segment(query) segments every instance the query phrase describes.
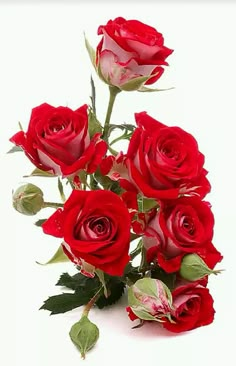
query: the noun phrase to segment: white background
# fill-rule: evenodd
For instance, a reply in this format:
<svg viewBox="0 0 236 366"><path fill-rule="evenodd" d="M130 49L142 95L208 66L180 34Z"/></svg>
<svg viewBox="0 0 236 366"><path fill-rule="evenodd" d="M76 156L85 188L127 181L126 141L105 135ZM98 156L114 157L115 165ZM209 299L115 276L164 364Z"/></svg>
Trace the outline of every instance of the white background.
<svg viewBox="0 0 236 366"><path fill-rule="evenodd" d="M152 116L169 125L178 125L194 135L198 141L200 149L206 156L206 166L212 186L212 192L207 198L211 202L216 221L214 243L224 256L224 261L217 267L227 269L222 275L210 279L211 292L215 300L216 317L213 324L178 336L165 332L154 326L147 326L134 331L125 311L126 298L116 306L100 311L95 309L91 310L91 319L100 327L100 339L94 350L88 354L85 365L151 364L183 366L212 365L219 366L225 363L227 356L229 366L233 365L234 353L235 305L235 226L235 168L235 127L236 119L235 104L236 66L235 43L235 26L236 6L228 2L189 3L185 2L146 2L141 3L120 1L112 5L108 2L70 2L32 5L28 3L5 2L0 5L0 103L1 241L1 292L0 299L1 317L0 330L3 353L1 350L2 365L48 366L54 364L58 366L83 364L68 336L69 329L79 318L81 309L77 309L66 314L49 317L49 312L37 310L48 296L59 293L60 289L54 286L62 272L68 271L73 275L74 269L71 263L45 267L37 265L35 261L45 262L54 252L59 244L57 239L45 236L33 224L35 218L23 216L14 211L11 205L11 191L24 181L34 182L44 189L47 200L59 200L55 180L23 179L23 175L31 172L33 167L21 153L6 155L11 146L8 140L18 129L19 120L26 130L32 108L44 102L57 106L66 105L74 109L89 101L90 89L89 77L92 71L97 89L97 107L100 120L104 118L108 95L107 88L94 74L84 46L83 31L95 48L100 38L96 35L97 27L118 16L140 20L155 27L164 35L166 45L176 51L168 58L170 66L156 86L165 88L175 86L174 90L154 94L124 93L119 94L112 118L113 122L134 122L133 113L145 110ZM48 212L39 214L36 219L45 217Z"/></svg>

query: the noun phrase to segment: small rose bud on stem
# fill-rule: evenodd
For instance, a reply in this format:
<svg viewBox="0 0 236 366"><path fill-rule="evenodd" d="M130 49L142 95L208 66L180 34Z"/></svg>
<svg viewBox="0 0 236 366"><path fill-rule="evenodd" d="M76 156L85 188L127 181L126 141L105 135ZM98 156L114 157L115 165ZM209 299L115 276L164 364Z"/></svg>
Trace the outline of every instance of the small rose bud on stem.
<svg viewBox="0 0 236 366"><path fill-rule="evenodd" d="M74 324L71 329L69 333L70 337L72 341L78 348L81 354L81 357L84 359L87 352L88 351L92 348L93 348L97 341L99 337L99 330L97 326L89 320L87 316L83 315L80 320L80 321Z"/></svg>
<svg viewBox="0 0 236 366"><path fill-rule="evenodd" d="M43 193L41 189L35 185L33 184L30 183L23 185L20 187L14 192L12 197L13 201L13 207L19 212L25 215L31 216L37 214L44 206Z"/></svg>
<svg viewBox="0 0 236 366"><path fill-rule="evenodd" d="M88 315L90 310L100 296L103 288L102 286L86 305L82 314L81 318L78 322L73 325L69 333L70 337L72 341L76 346L79 350L83 359L84 359L87 352L93 348L97 341L99 337L99 330L97 326L88 319Z"/></svg>
<svg viewBox="0 0 236 366"><path fill-rule="evenodd" d="M183 279L190 281L195 281L200 279L208 275L213 274L217 275L218 274L222 272L222 270L214 270L210 269L200 256L196 255L198 254L190 253L192 254L188 254L183 257L179 273Z"/></svg>

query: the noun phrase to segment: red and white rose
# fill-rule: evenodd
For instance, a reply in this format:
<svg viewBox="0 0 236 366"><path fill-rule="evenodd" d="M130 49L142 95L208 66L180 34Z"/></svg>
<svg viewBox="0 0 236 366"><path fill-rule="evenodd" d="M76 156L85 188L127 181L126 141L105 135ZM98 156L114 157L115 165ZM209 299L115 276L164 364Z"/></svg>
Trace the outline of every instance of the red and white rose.
<svg viewBox="0 0 236 366"><path fill-rule="evenodd" d="M107 149L106 143L100 138L100 134L95 134L91 140L88 131L88 106L84 105L74 111L67 107L54 107L46 103L44 103L33 109L31 115L27 132L20 131L11 137L10 141L23 149L26 155L36 167L42 170L51 172L56 175L68 176L73 175L83 169L90 173L94 172L105 154Z"/></svg>
<svg viewBox="0 0 236 366"><path fill-rule="evenodd" d="M137 20L127 20L121 17L119 17L113 20L109 20L107 24L99 26L98 30L98 34L103 36L96 50L96 65L102 78L109 84L125 90L133 90L138 89L143 84L151 84L160 78L164 71L163 66L168 65L166 59L173 51L165 46L163 36L156 29Z"/></svg>

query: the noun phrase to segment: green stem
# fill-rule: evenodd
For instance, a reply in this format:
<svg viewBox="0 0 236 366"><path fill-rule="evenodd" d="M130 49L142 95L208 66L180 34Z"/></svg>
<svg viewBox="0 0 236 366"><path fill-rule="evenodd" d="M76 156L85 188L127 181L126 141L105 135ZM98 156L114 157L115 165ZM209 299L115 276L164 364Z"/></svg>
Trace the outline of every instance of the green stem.
<svg viewBox="0 0 236 366"><path fill-rule="evenodd" d="M95 303L101 295L101 290L102 292L103 287L101 287L90 300L85 306L83 311L82 316L86 316L87 317L91 308L93 307Z"/></svg>
<svg viewBox="0 0 236 366"><path fill-rule="evenodd" d="M44 202L43 207L44 208L57 208L65 206L61 203L49 202Z"/></svg>
<svg viewBox="0 0 236 366"><path fill-rule="evenodd" d="M130 252L129 256L130 255L131 260L133 260L136 256L140 254L142 250L142 241L141 239L138 243L137 247L131 252Z"/></svg>
<svg viewBox="0 0 236 366"><path fill-rule="evenodd" d="M110 147L112 146L108 146L108 150L113 154L111 155L117 156L118 154L118 152L112 148Z"/></svg>
<svg viewBox="0 0 236 366"><path fill-rule="evenodd" d="M130 138L132 134L128 134L125 132L124 134L118 137L113 140L112 141L110 144L110 146L121 140L125 140Z"/></svg>
<svg viewBox="0 0 236 366"><path fill-rule="evenodd" d="M115 100L118 93L122 91L116 87L112 86L109 86L110 97L109 98L109 102L106 115L103 134L103 139L107 142L108 142L108 138L109 126L112 112Z"/></svg>
<svg viewBox="0 0 236 366"><path fill-rule="evenodd" d="M98 189L98 183L95 179L92 173L90 176L90 186L91 190L95 190Z"/></svg>

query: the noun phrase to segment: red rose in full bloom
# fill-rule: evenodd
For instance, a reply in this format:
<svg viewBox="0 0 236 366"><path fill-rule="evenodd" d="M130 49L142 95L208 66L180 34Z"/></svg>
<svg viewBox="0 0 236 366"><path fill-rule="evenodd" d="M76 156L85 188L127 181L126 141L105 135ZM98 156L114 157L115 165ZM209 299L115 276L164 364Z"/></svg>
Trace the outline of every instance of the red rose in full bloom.
<svg viewBox="0 0 236 366"><path fill-rule="evenodd" d="M173 199L185 194L190 195L199 195L202 199L210 190L210 184L206 177L207 171L203 168L204 162L204 155L198 149L198 144L192 135L178 127L169 127L157 121L151 117L145 112L135 114L137 126L131 138L126 156L121 154L116 157L109 157L102 162L102 173L109 175L112 180L119 180L122 187L127 190L135 190L144 196L157 199Z"/></svg>
<svg viewBox="0 0 236 366"><path fill-rule="evenodd" d="M172 318L175 322L170 322L167 318L163 325L163 327L173 332L177 333L194 329L203 326L207 325L212 323L214 319L214 315L215 311L213 307L213 299L210 294L208 289L200 285L196 284L190 285L185 285L178 287L172 292L173 304Z"/></svg>
<svg viewBox="0 0 236 366"><path fill-rule="evenodd" d="M168 65L166 59L173 51L165 46L162 34L152 27L136 20L127 20L121 17L119 17L113 20L109 20L107 24L99 26L98 31L98 35L103 35L102 39L97 48L96 57L96 63L104 80L109 84L121 88L127 83L137 78L146 77L146 80L143 80L143 84L151 84L158 80L164 71L163 65Z"/></svg>
<svg viewBox="0 0 236 366"><path fill-rule="evenodd" d="M75 174L80 170L84 169L89 173L94 172L106 152L107 148L106 143L101 139L99 134L94 135L91 141L88 132L88 122L87 105L84 105L74 111L66 107L54 107L45 103L31 110L32 112L27 132L20 131L9 140L22 148L27 156L35 166L42 170L51 172L57 175L67 176Z"/></svg>
<svg viewBox="0 0 236 366"><path fill-rule="evenodd" d="M148 261L157 261L160 266L167 272L174 272L179 270L183 256L189 253L197 253L211 269L222 259L221 255L212 244L214 220L213 214L208 203L199 199L198 197L182 197L172 201L161 202L160 208L147 225L143 240L145 248L147 249L147 257Z"/></svg>
<svg viewBox="0 0 236 366"><path fill-rule="evenodd" d="M118 276L123 275L124 268L129 261L128 250L129 252L131 223L130 214L127 207L120 197L113 192L104 190L88 191L74 190L64 205L64 209L59 209L42 225L44 233L64 239L63 248L67 256L75 263L84 267L85 272L90 272L86 269L92 267L100 269L111 275Z"/></svg>

